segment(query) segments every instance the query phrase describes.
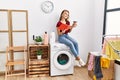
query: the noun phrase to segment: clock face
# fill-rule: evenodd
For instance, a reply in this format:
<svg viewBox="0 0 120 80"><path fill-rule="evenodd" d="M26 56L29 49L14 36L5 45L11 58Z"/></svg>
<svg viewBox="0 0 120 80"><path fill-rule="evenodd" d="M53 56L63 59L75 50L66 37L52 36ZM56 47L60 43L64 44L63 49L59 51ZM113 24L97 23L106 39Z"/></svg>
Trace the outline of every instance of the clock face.
<svg viewBox="0 0 120 80"><path fill-rule="evenodd" d="M45 1L41 4L41 8L44 13L49 13L53 11L54 7L53 3L50 1Z"/></svg>

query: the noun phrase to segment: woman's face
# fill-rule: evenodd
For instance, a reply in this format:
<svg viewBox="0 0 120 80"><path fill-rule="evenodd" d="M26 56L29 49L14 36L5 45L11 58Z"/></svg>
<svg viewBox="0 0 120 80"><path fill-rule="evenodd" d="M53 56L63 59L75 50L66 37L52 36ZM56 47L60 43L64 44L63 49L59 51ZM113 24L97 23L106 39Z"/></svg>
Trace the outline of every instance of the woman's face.
<svg viewBox="0 0 120 80"><path fill-rule="evenodd" d="M67 19L68 19L69 15L69 12L68 11L64 11L62 15L62 18Z"/></svg>

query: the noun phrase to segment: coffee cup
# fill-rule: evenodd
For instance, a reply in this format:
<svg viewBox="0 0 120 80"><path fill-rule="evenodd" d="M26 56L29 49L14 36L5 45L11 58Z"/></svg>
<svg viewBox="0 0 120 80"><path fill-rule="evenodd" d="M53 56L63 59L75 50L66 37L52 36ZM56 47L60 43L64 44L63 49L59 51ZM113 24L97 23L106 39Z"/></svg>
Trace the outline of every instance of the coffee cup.
<svg viewBox="0 0 120 80"><path fill-rule="evenodd" d="M77 23L77 21L73 21L73 23Z"/></svg>

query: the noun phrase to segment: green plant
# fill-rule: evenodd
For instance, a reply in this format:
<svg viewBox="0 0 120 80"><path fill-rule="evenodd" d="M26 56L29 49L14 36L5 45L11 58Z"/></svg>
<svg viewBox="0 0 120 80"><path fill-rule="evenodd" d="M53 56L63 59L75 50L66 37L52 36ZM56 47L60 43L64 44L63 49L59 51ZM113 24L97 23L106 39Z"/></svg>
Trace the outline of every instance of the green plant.
<svg viewBox="0 0 120 80"><path fill-rule="evenodd" d="M41 50L37 50L37 55L42 55L42 51Z"/></svg>
<svg viewBox="0 0 120 80"><path fill-rule="evenodd" d="M41 36L36 36L35 41L38 42L42 42L43 41Z"/></svg>

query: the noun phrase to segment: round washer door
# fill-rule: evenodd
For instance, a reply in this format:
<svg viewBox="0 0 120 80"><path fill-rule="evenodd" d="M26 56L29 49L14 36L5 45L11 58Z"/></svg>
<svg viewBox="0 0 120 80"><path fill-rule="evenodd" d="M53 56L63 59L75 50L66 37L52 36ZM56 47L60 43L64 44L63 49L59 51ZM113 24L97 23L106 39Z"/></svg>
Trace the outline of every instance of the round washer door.
<svg viewBox="0 0 120 80"><path fill-rule="evenodd" d="M59 69L64 70L69 68L72 64L72 56L70 52L66 51L60 51L56 53L53 58L55 59L53 59L54 63L54 66Z"/></svg>

